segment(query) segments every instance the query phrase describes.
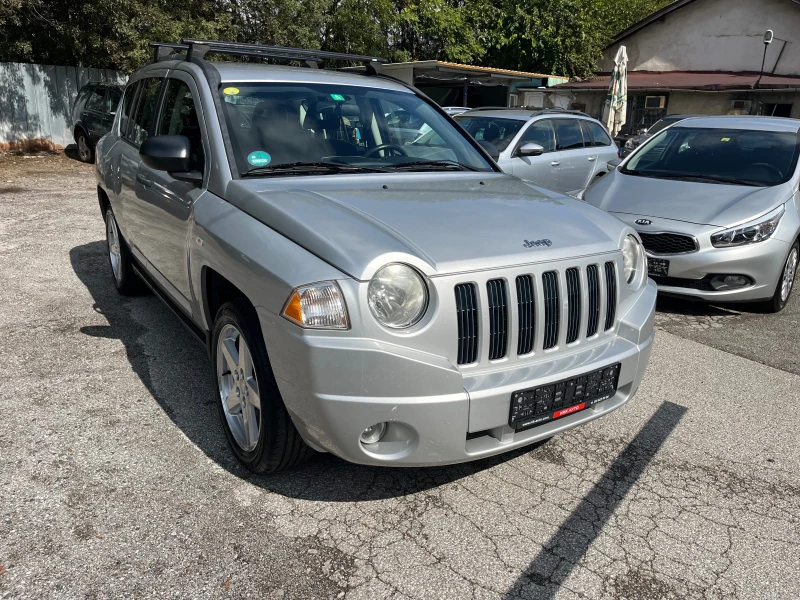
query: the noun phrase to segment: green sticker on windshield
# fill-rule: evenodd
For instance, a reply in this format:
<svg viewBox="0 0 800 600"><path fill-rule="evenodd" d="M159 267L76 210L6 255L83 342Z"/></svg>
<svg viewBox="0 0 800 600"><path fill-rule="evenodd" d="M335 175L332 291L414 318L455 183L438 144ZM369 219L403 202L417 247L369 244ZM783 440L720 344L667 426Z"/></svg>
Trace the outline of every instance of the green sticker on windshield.
<svg viewBox="0 0 800 600"><path fill-rule="evenodd" d="M344 96L340 94L330 94L331 99L338 102L345 102L346 100Z"/></svg>
<svg viewBox="0 0 800 600"><path fill-rule="evenodd" d="M247 159L250 164L255 167L260 167L268 165L271 161L271 156L267 152L261 151L254 151L248 155Z"/></svg>

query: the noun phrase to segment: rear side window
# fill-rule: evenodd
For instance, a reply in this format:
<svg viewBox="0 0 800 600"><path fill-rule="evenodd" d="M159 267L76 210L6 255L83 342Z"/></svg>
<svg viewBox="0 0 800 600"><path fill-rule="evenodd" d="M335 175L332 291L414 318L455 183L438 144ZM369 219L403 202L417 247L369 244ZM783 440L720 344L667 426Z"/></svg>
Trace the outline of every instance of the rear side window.
<svg viewBox="0 0 800 600"><path fill-rule="evenodd" d="M191 92L187 84L178 80L172 79L168 81L163 110L157 133L157 135L181 135L187 137L191 144L191 156L192 170L203 172L205 163L201 132L196 104Z"/></svg>
<svg viewBox="0 0 800 600"><path fill-rule="evenodd" d="M604 146L609 146L614 143L600 124L592 121L581 121L581 124L584 129L584 135L587 145L593 144L595 147Z"/></svg>
<svg viewBox="0 0 800 600"><path fill-rule="evenodd" d="M101 112L104 110L105 88L94 88L86 103L86 109L89 110Z"/></svg>
<svg viewBox="0 0 800 600"><path fill-rule="evenodd" d="M118 89L109 88L107 91L105 101L105 112L110 114L116 112L121 98L121 93Z"/></svg>
<svg viewBox="0 0 800 600"><path fill-rule="evenodd" d="M157 110L157 102L159 97L160 85L162 80L159 78L146 78L140 84L141 90L137 107L133 115L129 137L132 143L139 146L147 138Z"/></svg>
<svg viewBox="0 0 800 600"><path fill-rule="evenodd" d="M127 137L130 120L130 117L135 96L139 84L137 82L131 84L126 87L123 99L122 107L122 111L120 123L120 133L123 137Z"/></svg>
<svg viewBox="0 0 800 600"><path fill-rule="evenodd" d="M552 121L548 119L543 119L535 122L526 130L521 139L519 144L520 146L527 143L536 143L543 147L545 153L554 151L556 147L555 132L553 126Z"/></svg>
<svg viewBox="0 0 800 600"><path fill-rule="evenodd" d="M556 130L557 150L559 151L582 148L584 147L584 141L579 121L576 119L555 119L553 122Z"/></svg>

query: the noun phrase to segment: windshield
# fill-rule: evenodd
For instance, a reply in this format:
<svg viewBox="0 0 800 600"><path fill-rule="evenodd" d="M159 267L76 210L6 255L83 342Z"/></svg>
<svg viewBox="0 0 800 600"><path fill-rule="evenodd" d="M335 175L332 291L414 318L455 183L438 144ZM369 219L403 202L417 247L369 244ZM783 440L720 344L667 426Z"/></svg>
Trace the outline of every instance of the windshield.
<svg viewBox="0 0 800 600"><path fill-rule="evenodd" d="M772 186L786 182L793 175L798 158L798 133L751 130L682 127L678 126L665 130L653 137L619 170L623 173L638 176L703 182L708 183L759 186Z"/></svg>
<svg viewBox="0 0 800 600"><path fill-rule="evenodd" d="M524 120L492 117L488 116L473 116L461 115L454 118L478 141L485 141L494 145L497 149L498 153L504 151L522 127L527 122Z"/></svg>
<svg viewBox="0 0 800 600"><path fill-rule="evenodd" d="M222 92L224 111L237 166L241 175L298 174L333 174L337 173L457 169L492 171L492 166L464 135L432 107L413 93L365 87L310 83L225 83ZM431 133L422 144L418 140L427 133Z"/></svg>

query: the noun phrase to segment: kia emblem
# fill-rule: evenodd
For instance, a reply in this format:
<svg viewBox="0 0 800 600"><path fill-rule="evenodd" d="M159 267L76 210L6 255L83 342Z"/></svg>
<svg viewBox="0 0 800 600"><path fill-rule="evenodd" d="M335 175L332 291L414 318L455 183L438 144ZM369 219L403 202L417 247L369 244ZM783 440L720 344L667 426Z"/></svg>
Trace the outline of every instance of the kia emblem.
<svg viewBox="0 0 800 600"><path fill-rule="evenodd" d="M643 219L638 219L634 222L638 225L651 225L651 220L642 218Z"/></svg>

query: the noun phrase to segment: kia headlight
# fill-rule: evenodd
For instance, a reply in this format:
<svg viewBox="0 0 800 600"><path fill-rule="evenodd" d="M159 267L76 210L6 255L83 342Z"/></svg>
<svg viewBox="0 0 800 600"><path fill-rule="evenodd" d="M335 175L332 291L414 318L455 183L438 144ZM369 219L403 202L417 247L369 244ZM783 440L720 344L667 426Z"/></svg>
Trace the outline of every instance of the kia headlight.
<svg viewBox="0 0 800 600"><path fill-rule="evenodd" d="M368 302L370 310L378 322L387 327L394 329L401 329L410 327L420 321L426 311L428 304L428 290L424 278L412 267L402 264L389 264L378 270L368 284Z"/></svg>
<svg viewBox="0 0 800 600"><path fill-rule="evenodd" d="M761 242L770 238L777 228L780 221L785 212L785 208L782 204L781 206L767 214L749 223L732 228L716 233L711 236L711 242L714 247L726 247L737 246Z"/></svg>
<svg viewBox="0 0 800 600"><path fill-rule="evenodd" d="M642 268L645 261L641 245L637 238L629 233L624 240L622 246L624 273L626 281L632 287L636 286L637 275Z"/></svg>

